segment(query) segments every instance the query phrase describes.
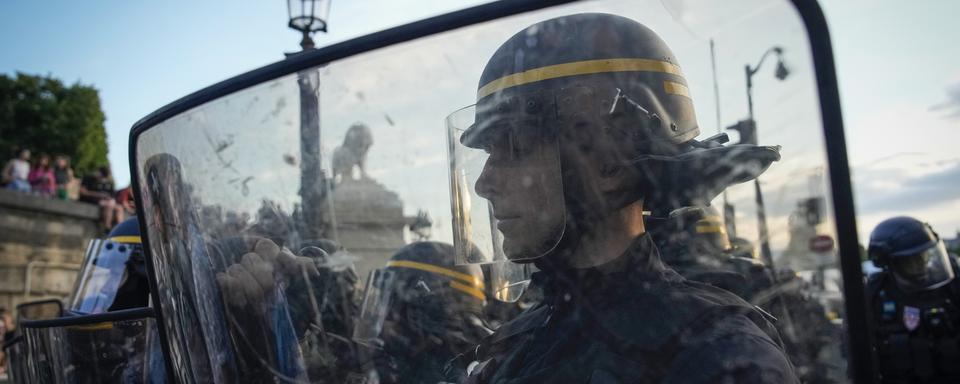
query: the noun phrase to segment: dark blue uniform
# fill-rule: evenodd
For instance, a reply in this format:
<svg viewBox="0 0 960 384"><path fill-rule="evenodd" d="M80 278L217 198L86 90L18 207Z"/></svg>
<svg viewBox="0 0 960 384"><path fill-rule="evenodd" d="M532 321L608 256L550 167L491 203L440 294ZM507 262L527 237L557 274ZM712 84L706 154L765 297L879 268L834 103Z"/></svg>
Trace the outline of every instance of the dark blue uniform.
<svg viewBox="0 0 960 384"><path fill-rule="evenodd" d="M867 286L867 294L874 319L877 354L882 383L960 383L960 305L960 282L954 281L936 289L907 293L898 288L890 274L884 270L871 276Z"/></svg>
<svg viewBox="0 0 960 384"><path fill-rule="evenodd" d="M688 281L663 265L650 237L645 234L637 239L625 255L600 269L539 272L532 283L544 291L544 300L498 330L468 356L462 356L457 363L468 365L469 376L462 381L481 383L538 383L557 382L580 383L654 382L677 383L711 383L724 381L762 383L789 383L797 381L791 365L784 354L777 332L757 311L733 294L707 285Z"/></svg>

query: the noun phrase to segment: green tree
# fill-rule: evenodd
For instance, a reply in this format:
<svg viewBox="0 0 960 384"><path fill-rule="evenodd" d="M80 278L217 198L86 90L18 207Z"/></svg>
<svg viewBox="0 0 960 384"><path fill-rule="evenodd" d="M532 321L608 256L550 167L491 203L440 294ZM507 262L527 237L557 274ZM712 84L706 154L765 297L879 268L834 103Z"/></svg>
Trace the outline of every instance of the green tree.
<svg viewBox="0 0 960 384"><path fill-rule="evenodd" d="M12 155L15 148L28 148L35 156L42 152L53 155L64 154L70 157L76 174L84 175L101 166L108 166L105 119L101 106L98 90L92 86L76 83L67 87L61 81L50 76L39 76L17 73L15 77L0 74L0 153L4 157L3 162Z"/></svg>

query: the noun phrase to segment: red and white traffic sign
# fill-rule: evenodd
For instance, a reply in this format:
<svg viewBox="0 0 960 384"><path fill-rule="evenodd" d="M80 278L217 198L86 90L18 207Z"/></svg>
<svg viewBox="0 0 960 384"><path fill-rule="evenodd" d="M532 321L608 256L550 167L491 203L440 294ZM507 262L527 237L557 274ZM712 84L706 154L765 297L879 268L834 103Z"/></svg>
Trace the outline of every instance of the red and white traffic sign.
<svg viewBox="0 0 960 384"><path fill-rule="evenodd" d="M834 241L832 237L828 235L817 235L809 239L809 249L814 252L825 253L833 250L834 246Z"/></svg>

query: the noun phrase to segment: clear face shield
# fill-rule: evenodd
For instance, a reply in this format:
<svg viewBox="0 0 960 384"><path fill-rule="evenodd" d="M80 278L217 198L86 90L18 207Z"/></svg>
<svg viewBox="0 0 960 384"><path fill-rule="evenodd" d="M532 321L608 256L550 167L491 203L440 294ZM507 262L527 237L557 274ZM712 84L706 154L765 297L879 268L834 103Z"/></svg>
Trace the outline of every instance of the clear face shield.
<svg viewBox="0 0 960 384"><path fill-rule="evenodd" d="M396 276L392 271L384 269L377 269L370 272L364 293L364 297L361 307L359 319L354 330L353 339L364 345L375 348L383 348L383 342L380 337L390 306L391 295L388 287L392 287Z"/></svg>
<svg viewBox="0 0 960 384"><path fill-rule="evenodd" d="M935 245L915 254L904 256L895 256L890 258L890 268L895 278L897 285L903 290L911 292L934 289L947 284L955 277L953 269L950 262L949 255L942 240L938 240Z"/></svg>
<svg viewBox="0 0 960 384"><path fill-rule="evenodd" d="M88 246L83 266L78 276L76 287L72 296L68 301L70 312L85 314L96 314L115 310L146 306L148 296L144 256L139 244L139 237L111 238L103 240L99 239L92 240ZM125 297L118 297L122 286L136 285L140 285L139 298ZM143 281L132 281L139 278Z"/></svg>
<svg viewBox="0 0 960 384"><path fill-rule="evenodd" d="M452 209L457 264L488 264L491 297L504 301L516 301L527 285L532 268L528 263L550 252L558 244L564 233L566 214L557 133L557 121L545 118L554 107L553 99L534 94L505 100L501 103L487 103L458 110L447 117L448 149L449 153Z"/></svg>

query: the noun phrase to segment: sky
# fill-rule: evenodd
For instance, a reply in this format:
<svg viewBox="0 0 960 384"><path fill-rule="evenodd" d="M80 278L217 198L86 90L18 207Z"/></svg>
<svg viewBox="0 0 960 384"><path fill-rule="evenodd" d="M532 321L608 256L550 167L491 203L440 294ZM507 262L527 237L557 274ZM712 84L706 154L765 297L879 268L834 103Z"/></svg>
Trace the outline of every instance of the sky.
<svg viewBox="0 0 960 384"><path fill-rule="evenodd" d="M286 27L286 8L284 2L247 0L218 3L177 1L155 2L104 1L92 3L8 0L0 3L0 73L49 74L66 81L90 84L99 89L106 116L110 160L119 186L129 183L127 143L129 129L138 119L186 94L247 71L280 60L285 52L298 51L299 35ZM954 192L960 180L960 158L954 149L960 114L960 53L952 40L960 32L951 16L960 12L960 2L930 1L920 5L889 0L830 0L823 3L833 39L862 242L876 222L893 215L911 214L930 222L938 231L950 238L960 225L958 194ZM766 136L770 144L784 144L784 160L764 178L765 184L791 186L782 190L813 189L820 159L804 157L800 142L815 146L817 136L801 137L803 124L819 118L809 105L793 106L809 99L812 77L803 44L790 42L802 36L802 28L786 24L770 37L787 46L786 61L795 60L793 76L779 85L770 74L759 74L756 81L757 119L762 125L783 127ZM739 47L736 29L726 29L708 13L683 10L696 2L678 0L656 12L686 18L685 42L674 47L688 75L705 80L691 86L691 92L706 101L696 106L704 130L715 128L713 103L706 63L710 58L704 44L709 36L717 39L722 72L738 74L720 78L723 124L727 125L745 114L741 63L755 61L765 46ZM333 1L330 16L330 33L314 37L319 47L421 18L477 4L482 1ZM764 15L771 13L762 2L748 1L722 10L739 14L762 26ZM789 207L796 195L772 187L768 198L781 207ZM389 172L381 170L383 181L406 197L410 182L390 181ZM339 141L348 122L344 120L339 131L330 132L331 141ZM399 160L385 155L381 159L371 158L372 166ZM362 74L344 72L336 75L363 80ZM751 197L741 191L732 194L742 201ZM430 202L411 201L410 206L427 206ZM365 88L363 84L345 83L345 87ZM789 212L782 209L774 214L785 217ZM413 142L403 150L417 150ZM772 72L772 63L767 63L764 70ZM445 192L429 199L443 199Z"/></svg>

